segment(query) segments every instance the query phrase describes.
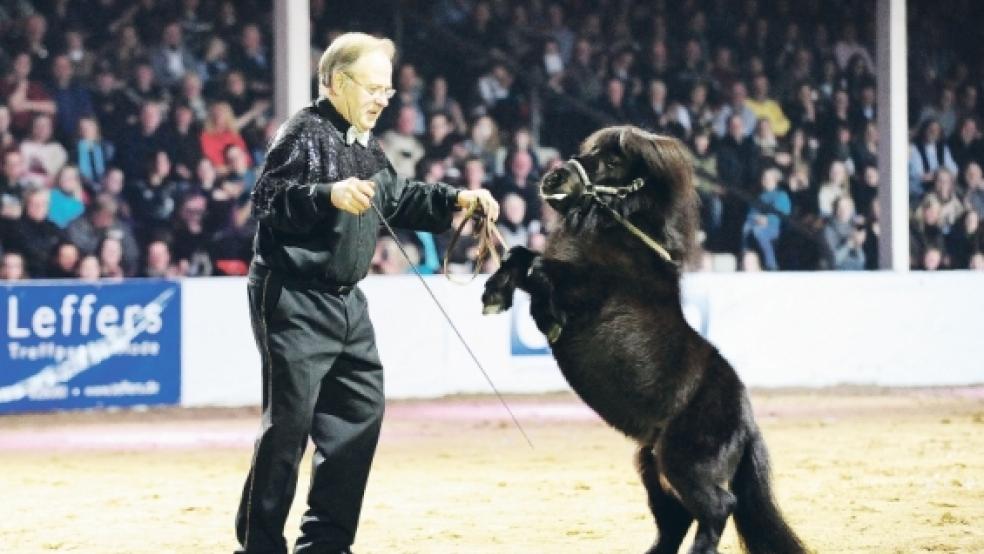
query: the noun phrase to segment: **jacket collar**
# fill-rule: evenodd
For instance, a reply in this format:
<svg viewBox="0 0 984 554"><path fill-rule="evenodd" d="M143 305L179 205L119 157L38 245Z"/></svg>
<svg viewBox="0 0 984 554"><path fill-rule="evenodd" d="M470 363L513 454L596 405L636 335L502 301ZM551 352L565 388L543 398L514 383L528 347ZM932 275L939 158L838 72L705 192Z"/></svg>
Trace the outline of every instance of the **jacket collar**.
<svg viewBox="0 0 984 554"><path fill-rule="evenodd" d="M328 120L343 136L351 125L335 108L331 101L322 95L315 101L314 106L319 115Z"/></svg>

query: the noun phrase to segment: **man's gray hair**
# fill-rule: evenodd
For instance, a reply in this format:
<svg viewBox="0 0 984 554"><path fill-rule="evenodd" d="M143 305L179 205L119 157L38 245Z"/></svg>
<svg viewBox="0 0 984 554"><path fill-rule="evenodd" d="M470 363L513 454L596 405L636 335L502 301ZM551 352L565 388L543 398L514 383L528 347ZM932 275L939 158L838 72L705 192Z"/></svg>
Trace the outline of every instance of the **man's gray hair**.
<svg viewBox="0 0 984 554"><path fill-rule="evenodd" d="M327 88L330 84L331 75L339 71L345 71L357 61L361 56L373 51L380 51L393 60L395 56L395 46L391 39L383 38L378 38L368 34L356 32L343 33L333 40L321 57L318 66L319 83Z"/></svg>

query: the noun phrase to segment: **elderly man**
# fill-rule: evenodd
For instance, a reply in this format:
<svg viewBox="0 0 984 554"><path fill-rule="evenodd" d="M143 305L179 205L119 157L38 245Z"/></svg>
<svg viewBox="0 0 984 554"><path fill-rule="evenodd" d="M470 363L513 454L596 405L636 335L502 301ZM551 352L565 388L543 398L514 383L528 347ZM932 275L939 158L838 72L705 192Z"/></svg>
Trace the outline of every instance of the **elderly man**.
<svg viewBox="0 0 984 554"><path fill-rule="evenodd" d="M499 207L486 190L458 190L444 183L426 184L398 176L371 131L393 94L392 77L393 42L358 33L348 33L335 38L318 63L321 98L292 116L278 131L251 196L258 223L248 289L253 332L262 358L263 396L262 424L237 517L237 534L243 553L284 553L287 549L283 529L294 494L299 464L309 436L315 444L311 484L295 553L347 553L354 540L364 492L379 433L384 408L383 375L364 294L355 286L368 272L380 224L377 208L393 226L438 232L448 229L455 209L478 207L496 219Z"/></svg>

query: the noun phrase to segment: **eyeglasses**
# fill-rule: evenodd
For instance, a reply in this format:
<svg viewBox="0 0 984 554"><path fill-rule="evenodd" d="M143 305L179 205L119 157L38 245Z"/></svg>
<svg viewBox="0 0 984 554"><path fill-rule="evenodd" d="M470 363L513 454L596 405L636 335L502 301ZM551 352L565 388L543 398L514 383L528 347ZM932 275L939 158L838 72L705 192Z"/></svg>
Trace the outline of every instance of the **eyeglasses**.
<svg viewBox="0 0 984 554"><path fill-rule="evenodd" d="M383 86L378 86L368 87L357 80L350 74L346 72L343 72L351 81L367 92L370 96L390 99L397 93L396 89Z"/></svg>

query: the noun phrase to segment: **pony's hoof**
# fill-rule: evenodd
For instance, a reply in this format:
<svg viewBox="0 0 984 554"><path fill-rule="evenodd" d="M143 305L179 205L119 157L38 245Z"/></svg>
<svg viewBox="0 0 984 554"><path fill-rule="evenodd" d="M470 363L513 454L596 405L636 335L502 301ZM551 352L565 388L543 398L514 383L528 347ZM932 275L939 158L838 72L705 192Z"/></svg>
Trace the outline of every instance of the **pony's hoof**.
<svg viewBox="0 0 984 554"><path fill-rule="evenodd" d="M552 325L547 334L547 339L550 344L554 343L560 338L563 328L560 324L554 324Z"/></svg>
<svg viewBox="0 0 984 554"><path fill-rule="evenodd" d="M502 313L504 310L503 304L496 303L495 304L491 304L483 306L483 315L492 315Z"/></svg>

